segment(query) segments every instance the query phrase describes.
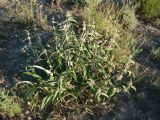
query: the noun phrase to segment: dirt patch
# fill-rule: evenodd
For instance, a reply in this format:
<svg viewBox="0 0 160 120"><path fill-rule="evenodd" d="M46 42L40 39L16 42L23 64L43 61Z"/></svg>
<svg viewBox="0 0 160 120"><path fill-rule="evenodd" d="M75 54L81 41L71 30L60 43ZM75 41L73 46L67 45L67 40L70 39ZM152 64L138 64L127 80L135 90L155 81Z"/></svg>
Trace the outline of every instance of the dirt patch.
<svg viewBox="0 0 160 120"><path fill-rule="evenodd" d="M20 39L25 39L25 38L22 34L26 32L21 28L21 26L15 24L9 23L3 23L1 27L4 29L0 31L4 33L5 33L6 36L0 38L0 41L2 41L0 47L1 51L0 56L0 61L1 63L0 70L3 74L4 78L9 82L11 83L16 80L15 79L16 74L21 70L24 69L24 66L23 66L25 59L22 53L21 54L21 50L25 45L20 42Z"/></svg>
<svg viewBox="0 0 160 120"><path fill-rule="evenodd" d="M140 25L137 29L137 31L136 29L137 34L145 34L143 35L145 36L141 37L139 42L142 43L143 43L142 48L142 52L137 56L136 61L137 61L141 64L146 66L147 68L147 66L153 69L159 69L160 71L160 64L157 62L153 61L152 57L151 56L151 50L156 49L160 47L160 29L157 28L148 23L149 24L140 23Z"/></svg>

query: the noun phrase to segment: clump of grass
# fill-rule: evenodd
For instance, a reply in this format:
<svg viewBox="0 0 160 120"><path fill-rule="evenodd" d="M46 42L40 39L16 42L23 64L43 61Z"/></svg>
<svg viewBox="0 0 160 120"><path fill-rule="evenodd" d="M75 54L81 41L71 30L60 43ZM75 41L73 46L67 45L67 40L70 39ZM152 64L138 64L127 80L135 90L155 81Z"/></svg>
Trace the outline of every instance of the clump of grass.
<svg viewBox="0 0 160 120"><path fill-rule="evenodd" d="M35 20L34 19L33 4L32 0L26 1L26 2L22 0L23 1L18 0L17 2L16 0L16 8L18 15L19 16L17 16L19 20L24 21L26 20L27 21Z"/></svg>
<svg viewBox="0 0 160 120"><path fill-rule="evenodd" d="M20 104L15 103L13 99L14 98L12 98L9 96L7 91L6 90L2 90L0 94L0 115L4 116L2 117L7 117L11 118L16 116L20 116L21 114L21 109L19 105Z"/></svg>
<svg viewBox="0 0 160 120"><path fill-rule="evenodd" d="M42 8L43 10L43 6L38 4L37 2L36 4L36 0L26 0L28 1L22 0L17 0L15 4L16 4L15 7L16 5L16 10L17 14L12 16L15 16L17 21L19 21L23 23L26 23L30 21L30 22L34 22L40 26L45 29L47 29L48 25L46 16L44 14Z"/></svg>
<svg viewBox="0 0 160 120"><path fill-rule="evenodd" d="M160 62L160 48L156 49L155 49L151 51L151 54L155 61L156 61Z"/></svg>
<svg viewBox="0 0 160 120"><path fill-rule="evenodd" d="M120 25L118 23L118 14L115 13L115 8L110 5L109 7L108 3L105 7L101 5L102 1L103 0L93 0L95 1L88 0L88 7L87 5L81 13L81 16L87 21L94 20L96 24L95 23L95 27L97 31L97 32L101 33L110 34L116 33L117 29L119 32L122 31L122 29Z"/></svg>
<svg viewBox="0 0 160 120"><path fill-rule="evenodd" d="M160 4L160 1L158 0L140 0L140 2L141 6L140 6L143 12L145 17L149 19L159 16L160 16L160 11L159 13L160 9L160 6L159 8Z"/></svg>
<svg viewBox="0 0 160 120"><path fill-rule="evenodd" d="M47 105L52 104L56 105L60 103L64 104L65 106L71 103L78 107L82 104L89 106L93 106L96 104L105 104L115 95L120 92L128 92L130 88L134 88L132 84L132 80L130 78L132 74L130 67L135 63L132 61L134 44L130 41L134 41L132 37L129 37L121 39L118 33L114 33L114 36L107 35L103 36L96 31L96 27L94 21L88 21L87 25L84 21L83 28L81 34L77 35L74 31L74 27L77 23L69 14L66 20L59 25L54 27L54 31L55 35L54 38L48 41L45 46L39 43L39 46L32 46L33 53L33 57L35 61L35 65L31 66L26 74L32 77L28 80L22 81L17 83L17 86L25 87L26 88L21 90L24 92L25 99L33 101L37 101L41 103L41 109L44 109Z"/></svg>
<svg viewBox="0 0 160 120"><path fill-rule="evenodd" d="M130 30L134 30L138 24L138 22L137 18L135 14L135 7L131 6L130 6L126 4L126 6L125 4L121 10L122 22L122 24Z"/></svg>
<svg viewBox="0 0 160 120"><path fill-rule="evenodd" d="M95 1L95 2L88 0L88 7L87 5L81 13L81 16L83 16L83 18L89 20L93 20L94 18L96 28L98 32L112 34L118 30L118 31L122 33L124 31L123 28L128 28L126 29L132 30L137 26L138 22L138 21L135 14L135 8L132 3L134 2L124 2L123 4L122 0L119 4L119 2L96 0Z"/></svg>

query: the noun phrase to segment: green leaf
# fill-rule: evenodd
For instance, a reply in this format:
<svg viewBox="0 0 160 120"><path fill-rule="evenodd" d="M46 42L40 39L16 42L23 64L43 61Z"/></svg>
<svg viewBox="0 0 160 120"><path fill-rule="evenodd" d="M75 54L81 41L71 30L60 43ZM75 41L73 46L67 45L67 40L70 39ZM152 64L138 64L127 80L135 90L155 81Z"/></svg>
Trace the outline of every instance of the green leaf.
<svg viewBox="0 0 160 120"><path fill-rule="evenodd" d="M43 98L42 104L41 105L41 109L45 109L43 108L45 107L49 104L53 102L54 102L57 97L59 93L59 90L56 91L56 92L51 95L49 95Z"/></svg>
<svg viewBox="0 0 160 120"><path fill-rule="evenodd" d="M28 90L25 92L24 98L27 100L31 98L33 94L37 92L37 88L33 87L35 88L26 89Z"/></svg>
<svg viewBox="0 0 160 120"><path fill-rule="evenodd" d="M47 95L49 96L44 97L42 101L41 108L42 109L48 105L50 102L51 104L52 99L52 95Z"/></svg>
<svg viewBox="0 0 160 120"><path fill-rule="evenodd" d="M23 74L31 76L34 78L36 78L36 80L42 80L42 76L41 78L40 76L33 72L24 72Z"/></svg>
<svg viewBox="0 0 160 120"><path fill-rule="evenodd" d="M75 80L77 80L77 76L74 70L72 72L73 74L72 75Z"/></svg>

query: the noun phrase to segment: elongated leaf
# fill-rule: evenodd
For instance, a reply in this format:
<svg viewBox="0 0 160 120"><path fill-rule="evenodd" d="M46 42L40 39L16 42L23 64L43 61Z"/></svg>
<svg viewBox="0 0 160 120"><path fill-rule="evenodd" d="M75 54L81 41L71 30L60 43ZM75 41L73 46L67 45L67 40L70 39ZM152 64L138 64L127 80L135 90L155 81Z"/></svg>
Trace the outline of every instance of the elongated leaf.
<svg viewBox="0 0 160 120"><path fill-rule="evenodd" d="M45 97L44 97L41 105L41 109L43 109L48 105L53 102L54 102L59 92L59 90L58 90L54 93L56 94L49 95Z"/></svg>
<svg viewBox="0 0 160 120"><path fill-rule="evenodd" d="M71 72L73 73L73 77L76 81L77 80L77 76L74 70Z"/></svg>
<svg viewBox="0 0 160 120"><path fill-rule="evenodd" d="M42 77L41 77L35 73L31 72L27 72L23 73L23 74L31 76L34 78L36 78L36 80L42 80Z"/></svg>
<svg viewBox="0 0 160 120"><path fill-rule="evenodd" d="M52 76L53 74L51 71L44 68L40 66L36 65L34 65L33 68L37 68L41 70L42 70L47 73L47 74Z"/></svg>
<svg viewBox="0 0 160 120"><path fill-rule="evenodd" d="M19 82L15 85L18 86L20 84L28 84L33 86L34 84L32 82L28 81L23 81Z"/></svg>
<svg viewBox="0 0 160 120"><path fill-rule="evenodd" d="M26 89L28 90L26 91L24 97L26 100L30 99L33 95L33 94L37 92L37 88L33 87L35 88Z"/></svg>
<svg viewBox="0 0 160 120"><path fill-rule="evenodd" d="M49 96L44 97L42 101L41 108L42 109L48 105L50 102L51 104L52 99L51 101L52 97L52 95L47 95Z"/></svg>

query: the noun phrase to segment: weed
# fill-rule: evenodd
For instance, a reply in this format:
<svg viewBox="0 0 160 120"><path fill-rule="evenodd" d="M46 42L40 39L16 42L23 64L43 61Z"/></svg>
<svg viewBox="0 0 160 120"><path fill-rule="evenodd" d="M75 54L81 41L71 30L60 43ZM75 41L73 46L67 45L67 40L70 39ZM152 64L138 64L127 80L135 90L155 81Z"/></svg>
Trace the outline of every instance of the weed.
<svg viewBox="0 0 160 120"><path fill-rule="evenodd" d="M8 92L6 90L2 90L0 94L0 114L3 116L12 118L13 117L21 115L21 110L20 106L16 103L14 101L10 96L9 98Z"/></svg>
<svg viewBox="0 0 160 120"><path fill-rule="evenodd" d="M35 58L35 65L31 66L28 72L24 74L31 76L29 80L17 82L17 86L25 86L25 91L23 88L24 95L27 100L37 101L41 103L41 108L43 109L49 104L53 104L73 102L77 105L83 104L92 105L103 103L105 103L118 93L123 91L128 92L129 88L133 88L131 79L125 79L132 75L129 67L133 65L131 50L127 49L130 47L134 47L130 43L131 38L125 38L121 40L117 33L113 36L107 36L103 37L96 31L95 26L93 21L90 21L88 24L84 23L83 25L83 29L80 35L76 34L73 29L73 26L77 24L75 20L69 15L68 15L67 19L59 26L55 27L54 32L55 34L54 39L49 40L46 46L41 45L32 48L37 48L33 51L38 54L37 61ZM121 42L126 39L128 42Z"/></svg>

